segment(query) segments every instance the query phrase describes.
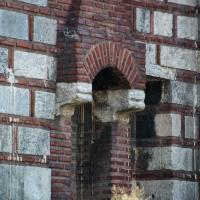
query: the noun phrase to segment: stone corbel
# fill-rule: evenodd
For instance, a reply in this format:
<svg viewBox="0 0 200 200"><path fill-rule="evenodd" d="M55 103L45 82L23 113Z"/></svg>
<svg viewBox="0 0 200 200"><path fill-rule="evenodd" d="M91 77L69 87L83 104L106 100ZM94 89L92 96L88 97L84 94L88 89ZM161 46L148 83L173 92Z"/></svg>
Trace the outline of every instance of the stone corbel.
<svg viewBox="0 0 200 200"><path fill-rule="evenodd" d="M72 116L74 111L74 107L77 105L87 103L92 102L93 98L92 97L92 84L87 83L83 83L77 82L79 83L57 83L56 100L56 116L63 115L67 117L71 115Z"/></svg>
<svg viewBox="0 0 200 200"><path fill-rule="evenodd" d="M126 89L122 90L113 90L101 91L97 91L93 93L94 103L94 116L95 116L103 122L108 122L117 121L128 122L129 120L130 113L135 112L142 111L145 107L144 98L145 100L145 94L143 90L139 90L135 89L125 90Z"/></svg>

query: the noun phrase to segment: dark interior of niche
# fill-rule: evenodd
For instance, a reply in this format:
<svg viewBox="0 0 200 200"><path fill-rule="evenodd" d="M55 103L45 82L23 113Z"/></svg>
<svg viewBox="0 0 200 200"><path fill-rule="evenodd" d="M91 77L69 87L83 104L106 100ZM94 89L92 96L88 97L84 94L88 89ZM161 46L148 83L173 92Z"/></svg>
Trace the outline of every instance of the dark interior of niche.
<svg viewBox="0 0 200 200"><path fill-rule="evenodd" d="M124 76L120 71L116 69L111 67L108 67L102 70L101 70L95 78L93 82L93 91L104 90L111 90L126 89L130 89L130 87L129 83Z"/></svg>
<svg viewBox="0 0 200 200"><path fill-rule="evenodd" d="M162 82L160 81L155 81L151 82L147 82L146 86L145 95L145 105L155 105L160 103L162 94Z"/></svg>
<svg viewBox="0 0 200 200"><path fill-rule="evenodd" d="M151 138L156 137L155 122L155 114L153 113L145 112L145 109L144 111L140 113L140 112L136 114L136 138ZM162 95L162 82L160 81L151 81L153 82L149 82L146 84L145 97L145 105L149 107L158 105L160 103Z"/></svg>

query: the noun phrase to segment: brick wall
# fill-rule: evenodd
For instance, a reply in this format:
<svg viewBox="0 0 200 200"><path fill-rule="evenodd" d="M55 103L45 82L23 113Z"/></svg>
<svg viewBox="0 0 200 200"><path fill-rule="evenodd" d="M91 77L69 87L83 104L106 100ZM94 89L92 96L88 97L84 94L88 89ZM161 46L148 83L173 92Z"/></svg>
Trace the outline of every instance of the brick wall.
<svg viewBox="0 0 200 200"><path fill-rule="evenodd" d="M139 156L134 158L138 163L139 167L132 172L132 179L143 185L148 194L163 199L162 195L170 191L171 199L188 199L187 194L191 194L193 199L198 199L199 165L198 167L199 147L199 132L198 128L199 112L199 8L197 0L142 0L106 0L102 1L88 0L65 0L61 1L55 0L18 0L14 1L2 0L0 4L0 140L0 162L1 184L8 182L8 178L13 178L12 182L20 186L13 189L12 183L0 188L0 198L31 199L73 199L76 192L73 187L76 171L72 168L75 164L71 118L55 117L56 83L69 82L82 82L91 83L102 69L106 67L114 67L121 71L134 89L145 89L145 83L159 80L162 84L162 99L155 105L147 105L144 113L139 113L137 117L141 115L144 122L148 119L154 123L155 129L153 137L149 138L136 138L137 142L134 147L136 154L151 156L147 163ZM31 186L27 188L20 187L23 184ZM182 190L187 191L186 195L182 196ZM156 194L157 187L162 193ZM38 196L32 196L34 190ZM127 132L122 128L121 133ZM132 126L136 127L133 121Z"/></svg>

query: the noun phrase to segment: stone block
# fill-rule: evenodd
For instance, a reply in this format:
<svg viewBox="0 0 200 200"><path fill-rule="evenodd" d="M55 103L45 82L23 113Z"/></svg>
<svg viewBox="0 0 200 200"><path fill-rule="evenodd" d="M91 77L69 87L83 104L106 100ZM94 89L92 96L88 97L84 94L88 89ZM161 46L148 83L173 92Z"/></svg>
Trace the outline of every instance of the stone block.
<svg viewBox="0 0 200 200"><path fill-rule="evenodd" d="M8 125L0 125L0 152L5 152L12 153L12 127Z"/></svg>
<svg viewBox="0 0 200 200"><path fill-rule="evenodd" d="M56 44L57 36L57 21L53 19L50 19L45 17L35 16L34 19L34 28L33 39L35 42L39 42L49 44L54 45Z"/></svg>
<svg viewBox="0 0 200 200"><path fill-rule="evenodd" d="M22 154L41 155L49 155L50 153L50 132L46 130L37 128L22 127L18 127L18 153Z"/></svg>
<svg viewBox="0 0 200 200"><path fill-rule="evenodd" d="M10 37L13 38L25 40L28 40L28 16L25 14L24 14L17 12L10 11L4 10L0 10L0 36Z"/></svg>
<svg viewBox="0 0 200 200"><path fill-rule="evenodd" d="M24 116L29 116L30 114L29 107L30 109L30 103L29 90L27 89L14 87L12 86L0 86L0 113L12 114Z"/></svg>
<svg viewBox="0 0 200 200"><path fill-rule="evenodd" d="M188 39L197 40L198 38L198 18L196 17L190 17L182 16L178 16L177 19L177 36L180 38L184 38Z"/></svg>
<svg viewBox="0 0 200 200"><path fill-rule="evenodd" d="M192 171L193 169L193 150L189 148L183 148L172 146L170 147L162 147L162 168L166 169L177 170Z"/></svg>
<svg viewBox="0 0 200 200"><path fill-rule="evenodd" d="M39 6L43 6L46 7L48 3L48 0L17 0L19 1L31 4Z"/></svg>
<svg viewBox="0 0 200 200"><path fill-rule="evenodd" d="M0 199L13 199L18 200L16 199L25 200L50 200L51 198L51 170L47 168L34 167L26 166L20 166L1 164L0 167Z"/></svg>
<svg viewBox="0 0 200 200"><path fill-rule="evenodd" d="M149 33L150 33L150 10L140 8L136 8L136 30L140 32Z"/></svg>
<svg viewBox="0 0 200 200"><path fill-rule="evenodd" d="M139 185L143 187L146 195L148 197L150 197L150 199L163 200L196 200L200 199L198 197L199 194L198 189L198 183L196 182L185 181L177 180L148 180L142 181L136 181L136 183L133 182L133 184L135 184Z"/></svg>
<svg viewBox="0 0 200 200"><path fill-rule="evenodd" d="M6 74L5 73L7 72L8 66L8 49L6 48L1 48L0 46L0 73Z"/></svg>
<svg viewBox="0 0 200 200"><path fill-rule="evenodd" d="M30 78L42 79L55 81L56 79L56 60L54 57L36 53L31 53L29 52L19 51L18 50L14 52L14 75L18 76L22 76Z"/></svg>
<svg viewBox="0 0 200 200"><path fill-rule="evenodd" d="M192 157L193 159L193 153L192 149L188 148L174 147L176 146L171 146L167 147L150 147L136 148L135 153L135 158L137 161L136 165L138 170L159 170L163 169L172 170L177 170L192 171L193 167L193 162Z"/></svg>
<svg viewBox="0 0 200 200"><path fill-rule="evenodd" d="M193 139L197 139L200 137L198 136L199 130L199 122L197 117L187 116L185 116L185 138Z"/></svg>
<svg viewBox="0 0 200 200"><path fill-rule="evenodd" d="M167 1L173 3L178 4L192 6L197 6L198 5L197 2L199 1L195 0L169 0Z"/></svg>
<svg viewBox="0 0 200 200"><path fill-rule="evenodd" d="M156 135L160 137L166 137L171 136L180 137L181 135L181 116L180 114L176 114L170 113L172 114L157 114L155 117L155 125Z"/></svg>
<svg viewBox="0 0 200 200"><path fill-rule="evenodd" d="M155 11L154 14L154 34L157 35L165 36L170 37L172 36L173 22L173 15L168 13L166 13Z"/></svg>
<svg viewBox="0 0 200 200"><path fill-rule="evenodd" d="M163 85L163 92L161 102L170 103L180 104L183 105L199 107L200 105L200 85L198 84L194 84L185 82L175 81L168 81L170 82L165 82Z"/></svg>
<svg viewBox="0 0 200 200"><path fill-rule="evenodd" d="M161 46L161 53L160 51L161 57L160 55L161 65L163 66L170 67L174 68L179 69L189 70L199 72L200 70L199 66L200 60L200 51L185 49L177 47L167 46Z"/></svg>
<svg viewBox="0 0 200 200"><path fill-rule="evenodd" d="M35 117L47 119L54 119L55 111L55 94L53 93L46 92L40 91L36 91L35 94Z"/></svg>

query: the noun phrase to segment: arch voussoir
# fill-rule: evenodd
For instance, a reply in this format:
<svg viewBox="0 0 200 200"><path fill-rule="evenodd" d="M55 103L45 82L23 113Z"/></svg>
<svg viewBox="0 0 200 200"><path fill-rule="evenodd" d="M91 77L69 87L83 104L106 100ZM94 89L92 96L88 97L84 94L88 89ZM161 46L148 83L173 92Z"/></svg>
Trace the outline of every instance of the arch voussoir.
<svg viewBox="0 0 200 200"><path fill-rule="evenodd" d="M125 48L118 43L112 42L104 42L93 46L92 47L87 55L83 64L83 66L85 69L91 81L92 82L100 71L107 67L112 67L118 69L125 77L129 83L131 87L132 88L137 88L138 85L144 88L145 86L145 82L144 69L141 70L141 63L137 64L137 60L135 59L132 51L131 51L127 48Z"/></svg>

